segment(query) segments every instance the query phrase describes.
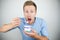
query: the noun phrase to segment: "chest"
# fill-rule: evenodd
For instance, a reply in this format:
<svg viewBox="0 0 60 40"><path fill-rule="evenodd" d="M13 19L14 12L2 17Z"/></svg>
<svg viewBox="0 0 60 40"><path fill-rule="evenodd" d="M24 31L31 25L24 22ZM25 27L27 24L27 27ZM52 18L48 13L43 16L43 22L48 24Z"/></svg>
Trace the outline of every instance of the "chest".
<svg viewBox="0 0 60 40"><path fill-rule="evenodd" d="M39 23L37 23L33 25L32 28L33 29L38 33L36 34L40 34L41 28L41 24Z"/></svg>

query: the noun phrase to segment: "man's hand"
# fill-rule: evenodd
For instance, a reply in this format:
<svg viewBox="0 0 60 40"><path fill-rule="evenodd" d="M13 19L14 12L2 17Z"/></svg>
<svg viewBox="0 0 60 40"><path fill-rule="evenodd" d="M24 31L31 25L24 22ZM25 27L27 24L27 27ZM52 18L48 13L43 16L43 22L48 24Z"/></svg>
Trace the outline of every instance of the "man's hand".
<svg viewBox="0 0 60 40"><path fill-rule="evenodd" d="M31 33L24 31L25 34L31 37L36 39L37 40L48 40L48 38L44 36L39 36L35 30L31 30L33 31Z"/></svg>
<svg viewBox="0 0 60 40"><path fill-rule="evenodd" d="M15 26L15 27L20 25L21 21L20 18L16 17L18 18L14 18L11 22L11 25Z"/></svg>
<svg viewBox="0 0 60 40"><path fill-rule="evenodd" d="M36 38L37 34L37 32L36 31L32 29L31 31L33 32L28 32L24 31L24 33L33 38Z"/></svg>

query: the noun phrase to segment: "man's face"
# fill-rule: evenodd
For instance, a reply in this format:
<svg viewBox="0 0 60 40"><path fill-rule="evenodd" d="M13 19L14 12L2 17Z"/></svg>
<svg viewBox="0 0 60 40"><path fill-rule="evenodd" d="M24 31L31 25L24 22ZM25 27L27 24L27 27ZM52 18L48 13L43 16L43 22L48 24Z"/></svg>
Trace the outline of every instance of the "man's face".
<svg viewBox="0 0 60 40"><path fill-rule="evenodd" d="M34 6L32 5L27 5L29 6L25 6L24 9L24 15L27 21L32 22L34 19L36 15L36 10Z"/></svg>

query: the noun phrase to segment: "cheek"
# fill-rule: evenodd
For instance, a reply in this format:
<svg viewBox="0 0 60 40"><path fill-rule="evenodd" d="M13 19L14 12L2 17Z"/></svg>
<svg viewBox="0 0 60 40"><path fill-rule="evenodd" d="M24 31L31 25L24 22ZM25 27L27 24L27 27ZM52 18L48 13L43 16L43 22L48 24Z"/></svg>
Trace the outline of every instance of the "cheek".
<svg viewBox="0 0 60 40"><path fill-rule="evenodd" d="M29 17L26 16L29 16L25 13L24 12L24 17L27 18Z"/></svg>
<svg viewBox="0 0 60 40"><path fill-rule="evenodd" d="M33 12L32 17L35 17L36 15L36 13L34 13Z"/></svg>
<svg viewBox="0 0 60 40"><path fill-rule="evenodd" d="M26 17L27 16L24 12L24 16Z"/></svg>

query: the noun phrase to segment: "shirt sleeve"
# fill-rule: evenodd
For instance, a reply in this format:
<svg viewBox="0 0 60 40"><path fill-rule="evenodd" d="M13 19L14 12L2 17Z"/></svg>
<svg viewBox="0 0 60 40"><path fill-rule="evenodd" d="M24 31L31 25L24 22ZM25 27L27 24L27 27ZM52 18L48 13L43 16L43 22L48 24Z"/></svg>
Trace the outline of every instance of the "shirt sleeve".
<svg viewBox="0 0 60 40"><path fill-rule="evenodd" d="M47 26L45 21L43 19L41 27L41 36L44 36L48 37Z"/></svg>

